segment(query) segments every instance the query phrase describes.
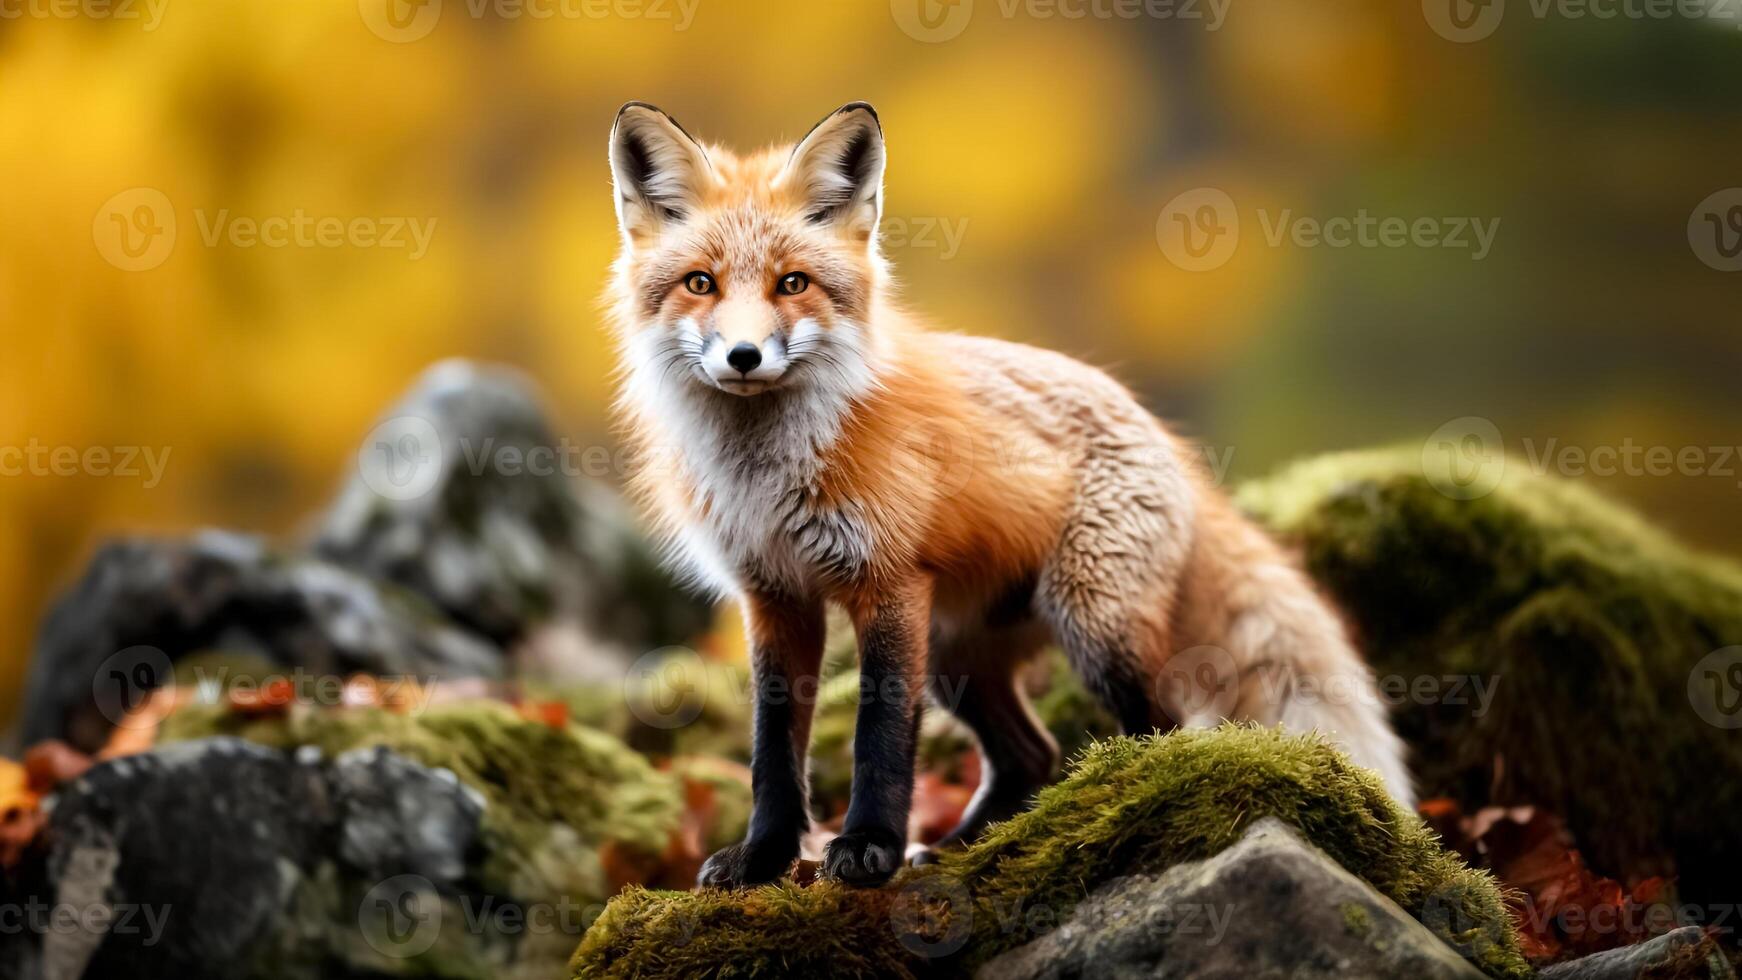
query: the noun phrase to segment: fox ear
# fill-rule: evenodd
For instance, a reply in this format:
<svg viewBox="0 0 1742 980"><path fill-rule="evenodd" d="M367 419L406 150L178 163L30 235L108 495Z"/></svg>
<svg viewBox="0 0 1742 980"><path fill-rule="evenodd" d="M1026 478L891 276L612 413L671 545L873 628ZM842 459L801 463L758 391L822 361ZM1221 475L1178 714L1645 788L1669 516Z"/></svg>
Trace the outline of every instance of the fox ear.
<svg viewBox="0 0 1742 980"><path fill-rule="evenodd" d="M654 233L667 223L685 220L698 207L700 189L712 174L712 165L702 147L666 113L646 103L629 102L619 110L611 133L609 155L614 183L619 224L626 240L634 241Z"/></svg>
<svg viewBox="0 0 1742 980"><path fill-rule="evenodd" d="M844 105L818 123L797 146L775 184L792 187L803 199L807 219L817 224L834 224L853 236L869 241L874 235L882 208L882 185L885 163L884 141L877 113L869 103L855 102Z"/></svg>

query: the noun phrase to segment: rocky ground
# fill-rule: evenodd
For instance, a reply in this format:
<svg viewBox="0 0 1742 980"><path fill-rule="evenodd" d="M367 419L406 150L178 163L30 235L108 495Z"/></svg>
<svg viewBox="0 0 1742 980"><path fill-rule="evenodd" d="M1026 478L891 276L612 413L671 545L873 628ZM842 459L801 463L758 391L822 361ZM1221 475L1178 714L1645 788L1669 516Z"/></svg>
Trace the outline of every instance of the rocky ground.
<svg viewBox="0 0 1742 980"><path fill-rule="evenodd" d="M1074 759L1060 783L973 846L867 892L819 880L808 860L784 883L736 893L689 890L701 858L743 834L748 808L746 677L704 608L666 581L620 504L596 483L523 464L559 443L525 385L510 372L455 362L433 368L360 450L357 475L303 536L279 542L224 531L110 543L43 622L15 764L0 760L0 978L747 977L1733 977L1742 783L1742 714L1722 686L1742 635L1742 570L1693 555L1613 506L1565 484L1512 473L1490 494L1465 494L1418 453L1375 452L1315 460L1243 489L1239 502L1300 547L1315 578L1343 604L1395 700L1427 798L1420 814L1400 811L1371 777L1318 739L1239 727L1122 739L1054 657L1030 678L1041 716ZM857 684L849 636L833 628L814 734L815 855L844 808ZM926 720L912 834L934 840L959 816L979 777L970 738L938 711Z"/></svg>

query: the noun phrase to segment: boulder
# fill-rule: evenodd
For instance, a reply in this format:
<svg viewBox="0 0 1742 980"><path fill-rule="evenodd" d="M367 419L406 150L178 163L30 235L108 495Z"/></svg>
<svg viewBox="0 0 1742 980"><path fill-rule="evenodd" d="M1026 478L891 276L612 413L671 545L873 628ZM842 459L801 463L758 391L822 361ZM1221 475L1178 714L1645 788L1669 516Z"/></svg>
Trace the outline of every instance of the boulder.
<svg viewBox="0 0 1742 980"><path fill-rule="evenodd" d="M388 410L359 451L355 471L313 533L311 546L315 555L415 591L461 623L501 644L512 644L550 623L575 631L568 645L613 647L632 656L689 639L709 623L709 607L677 589L621 503L601 480L621 476L622 461L602 446L583 446L555 436L527 379L510 369L450 360L430 368L400 402Z"/></svg>
<svg viewBox="0 0 1742 980"><path fill-rule="evenodd" d="M1113 737L1095 743L1073 761L1063 781L1040 792L1032 809L993 827L964 850L943 852L936 864L903 870L883 889L851 889L826 880L803 888L788 882L737 891L662 892L633 887L616 896L577 949L569 968L576 980L760 976L771 977L953 978L967 976L995 957L1046 935L1090 894L1118 877L1165 874L1176 866L1212 858L1240 841L1247 827L1268 816L1288 821L1337 865L1416 919L1445 949L1488 976L1521 979L1531 975L1497 883L1444 848L1418 817L1397 806L1374 774L1355 766L1323 738L1246 726L1226 725L1141 738Z"/></svg>
<svg viewBox="0 0 1742 980"><path fill-rule="evenodd" d="M373 748L333 760L297 758L234 739L222 738L183 743L100 765L56 796L41 844L47 861L35 897L40 907L73 909L81 919L77 928L44 927L39 931L41 980L74 980L86 976L222 978L270 975L318 977L328 968L342 977L365 965L341 940L358 933L356 903L372 883L403 873L452 891L466 888L464 856L477 840L483 801L455 781ZM397 798L398 806L381 807L382 798ZM388 841L386 849L359 847Z"/></svg>
<svg viewBox="0 0 1742 980"><path fill-rule="evenodd" d="M1464 472L1465 458L1421 446L1320 456L1241 488L1236 502L1301 549L1308 570L1347 614L1389 698L1422 795L1452 797L1469 813L1491 805L1541 807L1564 819L1581 852L1600 873L1620 880L1675 876L1681 898L1697 903L1733 905L1742 897L1742 804L1742 688L1742 566L1689 549L1627 509L1577 483L1531 473L1527 461L1496 456Z"/></svg>
<svg viewBox="0 0 1742 980"><path fill-rule="evenodd" d="M1475 980L1483 975L1402 909L1301 839L1298 832L1272 817L1255 823L1238 843L1210 859L1177 865L1164 873L1117 878L1091 893L1058 927L1041 938L988 962L975 975L982 980L1061 980L1092 975L1117 980L1170 976L1237 980L1271 978L1413 977L1422 980Z"/></svg>
<svg viewBox="0 0 1742 980"><path fill-rule="evenodd" d="M101 548L80 579L51 609L40 632L26 688L22 736L25 745L57 737L89 753L101 748L112 730L156 688L224 677L175 671L191 655L220 651L249 661L257 674L278 669L304 679L341 679L353 673L418 679L499 676L503 670L501 650L478 635L453 625L419 596L326 562L277 552L257 537L210 530L185 539L123 539Z"/></svg>
<svg viewBox="0 0 1742 980"><path fill-rule="evenodd" d="M1736 974L1716 942L1699 927L1687 926L1632 946L1610 950L1546 967L1537 973L1539 980L1688 980L1735 980Z"/></svg>
<svg viewBox="0 0 1742 980"><path fill-rule="evenodd" d="M683 784L600 732L524 719L498 702L434 705L415 715L377 709L295 710L273 717L239 716L219 708L185 707L167 719L156 749L98 764L48 799L46 826L8 885L22 908L42 910L26 929L0 939L0 948L19 980L73 980L87 976L173 977L177 980L429 976L543 980L558 973L580 936L618 886L614 868L657 867L682 822Z"/></svg>

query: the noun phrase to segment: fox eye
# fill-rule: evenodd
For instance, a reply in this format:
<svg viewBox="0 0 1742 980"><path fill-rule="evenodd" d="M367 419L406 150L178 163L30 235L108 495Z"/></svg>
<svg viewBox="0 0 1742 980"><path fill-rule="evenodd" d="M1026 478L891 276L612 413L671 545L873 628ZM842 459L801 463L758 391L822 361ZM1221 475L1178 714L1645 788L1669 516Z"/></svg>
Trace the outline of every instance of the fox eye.
<svg viewBox="0 0 1742 980"><path fill-rule="evenodd" d="M803 292L807 289L809 282L808 277L803 273L795 272L787 275L779 281L778 292L784 295L795 295Z"/></svg>
<svg viewBox="0 0 1742 980"><path fill-rule="evenodd" d="M692 272L685 277L685 285L689 292L699 295L709 294L715 292L715 281L709 274L701 272Z"/></svg>

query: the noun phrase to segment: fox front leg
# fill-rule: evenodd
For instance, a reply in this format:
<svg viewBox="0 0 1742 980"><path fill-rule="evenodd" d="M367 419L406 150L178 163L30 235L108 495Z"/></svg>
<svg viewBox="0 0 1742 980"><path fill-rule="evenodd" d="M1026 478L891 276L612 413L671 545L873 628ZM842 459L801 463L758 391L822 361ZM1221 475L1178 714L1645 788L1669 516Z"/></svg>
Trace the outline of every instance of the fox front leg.
<svg viewBox="0 0 1742 980"><path fill-rule="evenodd" d="M842 833L828 844L823 863L824 873L854 886L873 886L883 883L903 864L914 781L916 743L922 705L923 677L929 628L930 583L914 580L853 605L851 610L858 637L860 660L860 699L855 731L852 794Z"/></svg>
<svg viewBox="0 0 1742 980"><path fill-rule="evenodd" d="M805 762L815 699L805 692L814 692L824 643L825 623L820 601L802 601L752 594L743 602L750 635L753 695L752 772L753 808L746 839L712 854L698 874L698 885L735 888L778 880L798 857L801 839L809 826Z"/></svg>

